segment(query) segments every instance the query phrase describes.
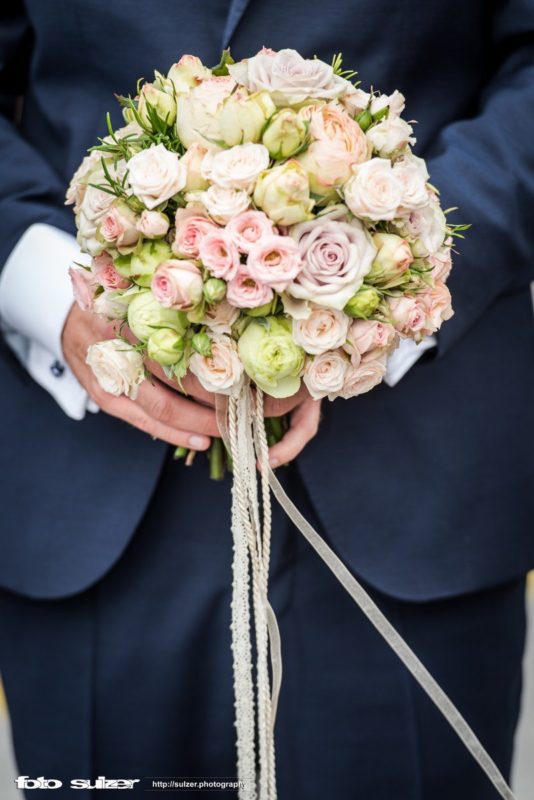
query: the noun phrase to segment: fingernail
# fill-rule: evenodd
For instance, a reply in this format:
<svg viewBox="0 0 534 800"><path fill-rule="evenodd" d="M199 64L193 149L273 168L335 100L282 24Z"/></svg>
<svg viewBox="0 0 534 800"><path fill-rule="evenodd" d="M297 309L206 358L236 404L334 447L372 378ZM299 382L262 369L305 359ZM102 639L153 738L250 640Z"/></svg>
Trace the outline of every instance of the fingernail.
<svg viewBox="0 0 534 800"><path fill-rule="evenodd" d="M204 437L196 435L192 435L189 439L189 446L195 449L206 449L209 445L209 440Z"/></svg>
<svg viewBox="0 0 534 800"><path fill-rule="evenodd" d="M279 464L280 463L278 458L274 457L270 457L272 458L269 458L269 463L271 467L272 468L276 468Z"/></svg>

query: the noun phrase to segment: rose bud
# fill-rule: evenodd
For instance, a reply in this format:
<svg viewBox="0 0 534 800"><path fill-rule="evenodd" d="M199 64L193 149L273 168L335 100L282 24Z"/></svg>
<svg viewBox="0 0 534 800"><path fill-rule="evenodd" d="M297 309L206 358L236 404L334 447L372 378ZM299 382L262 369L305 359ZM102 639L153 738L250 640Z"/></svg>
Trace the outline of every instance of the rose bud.
<svg viewBox="0 0 534 800"><path fill-rule="evenodd" d="M128 325L135 336L140 340L146 342L158 328L169 328L183 336L188 326L187 319L182 312L162 307L150 291L142 291L131 300L128 310Z"/></svg>
<svg viewBox="0 0 534 800"><path fill-rule="evenodd" d="M258 142L261 137L261 133L267 121L276 110L268 92L258 92L247 96L238 91L231 95L224 103L220 116L220 129L223 142L230 147L249 142Z"/></svg>
<svg viewBox="0 0 534 800"><path fill-rule="evenodd" d="M162 366L171 366L179 361L183 354L184 350L184 340L182 335L169 328L161 328L154 331L148 340L147 347L149 358L155 361Z"/></svg>
<svg viewBox="0 0 534 800"><path fill-rule="evenodd" d="M378 252L366 277L366 281L386 287L396 286L406 281L408 270L414 259L410 246L406 240L394 234L382 233L373 234L373 240Z"/></svg>
<svg viewBox="0 0 534 800"><path fill-rule="evenodd" d="M164 237L168 232L170 225L169 219L164 213L152 210L144 210L137 222L137 229L145 238L154 239Z"/></svg>
<svg viewBox="0 0 534 800"><path fill-rule="evenodd" d="M373 287L364 285L360 289L349 301L344 308L344 312L351 317L363 319L369 318L379 305L381 297L378 291Z"/></svg>
<svg viewBox="0 0 534 800"><path fill-rule="evenodd" d="M191 340L191 344L194 350L199 354L208 357L211 353L211 340L209 336L204 332L200 332L193 335Z"/></svg>
<svg viewBox="0 0 534 800"><path fill-rule="evenodd" d="M211 77L211 70L204 66L198 57L191 55L183 55L180 60L171 67L168 73L168 79L172 84L177 95L181 93L187 94L189 90L202 82L202 81Z"/></svg>
<svg viewBox="0 0 534 800"><path fill-rule="evenodd" d="M173 124L176 118L176 102L171 94L161 90L151 83L145 83L141 89L138 104L138 113L146 127L152 129L152 125L149 114L149 106L156 113L158 117L164 121L169 125Z"/></svg>
<svg viewBox="0 0 534 800"><path fill-rule="evenodd" d="M210 304L219 302L226 296L226 283L224 280L217 278L209 278L204 284L203 291L206 302Z"/></svg>
<svg viewBox="0 0 534 800"><path fill-rule="evenodd" d="M284 225L291 225L308 220L313 218L312 210L315 202L310 196L310 186L307 174L303 167L295 160L290 160L261 174L257 181L254 196L254 203L265 212L275 224Z"/></svg>
<svg viewBox="0 0 534 800"><path fill-rule="evenodd" d="M191 261L175 259L170 259L160 264L153 277L151 285L152 292L160 304L166 308L172 308L185 311L192 309L201 302L203 294L203 284L201 272L197 266Z"/></svg>
<svg viewBox="0 0 534 800"><path fill-rule="evenodd" d="M291 109L287 108L279 111L271 118L265 131L263 134L262 141L265 147L267 147L272 158L279 160L285 159L295 154L303 145L307 136L307 126L298 113Z"/></svg>

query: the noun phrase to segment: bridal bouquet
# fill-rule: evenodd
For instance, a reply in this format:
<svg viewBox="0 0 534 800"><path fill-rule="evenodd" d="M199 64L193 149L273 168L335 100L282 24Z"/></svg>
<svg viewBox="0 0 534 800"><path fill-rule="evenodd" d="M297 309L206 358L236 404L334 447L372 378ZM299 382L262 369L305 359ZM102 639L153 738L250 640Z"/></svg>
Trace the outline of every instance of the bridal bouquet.
<svg viewBox="0 0 534 800"><path fill-rule="evenodd" d="M159 364L178 389L188 371L218 397L220 429L233 461L232 533L234 546L232 624L238 765L241 798L272 800L276 795L273 728L281 676L279 635L267 595L270 531L270 486L292 519L444 713L473 753L477 742L466 724L458 725L431 678L354 578L292 505L269 468L262 393L281 399L296 394L303 381L312 398L352 398L377 386L385 375L387 357L404 337L420 342L453 314L446 281L451 269L451 243L465 226L449 226L423 160L412 153L414 127L402 117L405 98L396 90L390 95L362 91L337 55L330 64L288 50L264 50L236 64L227 51L212 70L191 54L183 57L164 75L156 71L154 81L138 84L136 97L119 97L126 125L114 131L108 116L108 133L83 160L68 189L66 202L74 205L80 248L92 257L91 265L70 268L75 297L81 307L115 323L116 338L91 345L86 359L104 391L135 398L148 360ZM255 461L261 462L261 515ZM256 641L254 664L250 633L253 618Z"/></svg>
<svg viewBox="0 0 534 800"><path fill-rule="evenodd" d="M139 344L131 345L123 337L92 346L87 360L104 390L133 397L145 376L144 357L157 362L178 384L189 369L207 391L229 395L239 391L245 375L273 398L295 394L303 381L313 398L350 398L374 388L384 377L387 356L405 336L418 341L437 330L453 313L446 282L450 269L453 226L449 226L423 160L412 153L413 126L402 118L404 98L397 90L391 96L366 92L354 85L337 56L331 64L302 58L295 50L263 50L253 57L234 64L226 52L217 68L208 69L195 56L184 56L164 75L156 71L154 81L140 85L137 97L119 97L127 125L108 134L85 158L71 181L66 202L74 204L80 248L93 257L91 268L75 267L70 272L79 304L106 319L125 320Z"/></svg>

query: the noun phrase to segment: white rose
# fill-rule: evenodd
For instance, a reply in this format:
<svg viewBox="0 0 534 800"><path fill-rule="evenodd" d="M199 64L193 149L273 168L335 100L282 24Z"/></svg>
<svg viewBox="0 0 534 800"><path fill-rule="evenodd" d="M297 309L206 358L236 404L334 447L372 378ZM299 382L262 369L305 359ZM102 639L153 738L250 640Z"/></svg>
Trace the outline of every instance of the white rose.
<svg viewBox="0 0 534 800"><path fill-rule="evenodd" d="M339 351L328 351L316 356L308 361L304 372L303 379L311 397L316 400L327 397L332 401L338 396L343 388L347 372L349 368L349 362L345 354Z"/></svg>
<svg viewBox="0 0 534 800"><path fill-rule="evenodd" d="M87 183L92 172L96 170L100 166L103 155L100 151L92 150L82 161L80 165L74 174L67 189L65 203L67 205L74 205L74 212L78 212L87 187Z"/></svg>
<svg viewBox="0 0 534 800"><path fill-rule="evenodd" d="M376 221L394 219L402 199L403 191L403 185L394 173L390 160L381 158L373 158L368 161L354 167L354 175L347 183L344 188L345 202L355 216Z"/></svg>
<svg viewBox="0 0 534 800"><path fill-rule="evenodd" d="M428 205L411 212L408 217L395 221L395 226L401 235L410 240L412 252L416 258L424 258L436 254L443 244L447 233L445 216L434 193L430 192L428 196Z"/></svg>
<svg viewBox="0 0 534 800"><path fill-rule="evenodd" d="M204 317L200 320L200 324L205 325L215 334L230 334L232 326L238 318L240 313L239 309L231 305L227 300L224 299L215 305L207 306L204 313Z"/></svg>
<svg viewBox="0 0 534 800"><path fill-rule="evenodd" d="M346 399L356 396L369 391L381 382L386 372L386 359L384 355L378 358L374 358L367 361L364 358L358 367L349 366L346 373L345 380L340 396Z"/></svg>
<svg viewBox="0 0 534 800"><path fill-rule="evenodd" d="M262 50L254 57L228 66L229 72L236 82L245 86L250 92L268 91L277 107L298 104L309 98L331 100L346 92L349 87L349 82L334 74L332 66L318 59L304 59L296 50L284 49L277 52Z"/></svg>
<svg viewBox="0 0 534 800"><path fill-rule="evenodd" d="M374 150L381 156L386 157L409 144L414 144L416 140L412 135L413 130L412 126L400 117L388 117L369 128L366 133L367 138Z"/></svg>
<svg viewBox="0 0 534 800"><path fill-rule="evenodd" d="M166 149L163 144L159 144L142 151L133 156L128 162L129 182L133 192L144 205L150 210L161 204L182 190L185 186L187 178L187 170L177 154Z"/></svg>
<svg viewBox="0 0 534 800"><path fill-rule="evenodd" d="M241 144L220 152L206 154L202 164L202 175L211 182L225 188L242 190L250 193L253 189L259 174L269 167L269 153L265 145L250 143Z"/></svg>
<svg viewBox="0 0 534 800"><path fill-rule="evenodd" d="M224 225L231 219L246 210L250 204L250 198L247 192L241 190L226 188L216 185L212 185L204 192L199 193L197 198L203 204L211 218L220 224Z"/></svg>
<svg viewBox="0 0 534 800"><path fill-rule="evenodd" d="M211 356L203 356L195 352L190 359L189 369L197 378L206 391L219 394L230 395L238 392L243 380L243 365L239 357L235 341L228 336L222 335L211 336Z"/></svg>
<svg viewBox="0 0 534 800"><path fill-rule="evenodd" d="M428 190L426 185L429 177L425 161L422 159L410 153L405 155L394 164L393 171L398 180L400 180L403 187L403 192L400 212L411 211L422 207L428 204L429 200Z"/></svg>
<svg viewBox="0 0 534 800"><path fill-rule="evenodd" d="M136 399L140 384L145 380L145 375L142 355L131 346L120 339L113 339L96 343L89 347L86 360L101 388L106 392L115 396L125 395L131 399Z"/></svg>
<svg viewBox="0 0 534 800"><path fill-rule="evenodd" d="M388 118L391 119L400 116L405 106L405 96L396 89L390 96L383 94L373 97L370 107L370 113L374 116L387 107L389 109Z"/></svg>
<svg viewBox="0 0 534 800"><path fill-rule="evenodd" d="M371 98L370 94L350 84L350 88L339 98L345 109L352 117L356 117L360 113L366 109Z"/></svg>
<svg viewBox="0 0 534 800"><path fill-rule="evenodd" d="M293 337L296 343L302 347L306 352L315 355L323 353L329 350L334 350L345 345L347 338L350 321L349 317L343 312L335 309L319 306L312 306L310 314L307 319L297 320L293 318Z"/></svg>

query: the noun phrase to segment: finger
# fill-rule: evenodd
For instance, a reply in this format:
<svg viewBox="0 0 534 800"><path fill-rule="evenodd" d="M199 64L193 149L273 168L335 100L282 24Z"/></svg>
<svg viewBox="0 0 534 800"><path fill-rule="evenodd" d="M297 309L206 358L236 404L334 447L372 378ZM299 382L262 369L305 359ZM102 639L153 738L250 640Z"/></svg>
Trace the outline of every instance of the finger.
<svg viewBox="0 0 534 800"><path fill-rule="evenodd" d="M189 372L182 380L180 386L176 379L168 378L159 364L149 359L145 359L145 364L148 370L159 380L164 383L176 392L180 392L183 386L183 393L208 406L214 407L215 403L214 395L203 388L197 378Z"/></svg>
<svg viewBox="0 0 534 800"><path fill-rule="evenodd" d="M210 445L210 438L202 434L165 425L152 417L135 401L123 396L116 397L95 389L95 401L104 412L125 422L157 439L167 442L175 446L198 450L206 450Z"/></svg>
<svg viewBox="0 0 534 800"><path fill-rule="evenodd" d="M320 416L320 402L308 398L291 414L290 427L281 441L269 449L269 462L272 467L291 462L303 449L306 445L317 433Z"/></svg>
<svg viewBox="0 0 534 800"><path fill-rule="evenodd" d="M308 399L309 395L306 387L303 383L298 392L294 395L290 397L282 399L274 398L266 394L264 398L264 417L277 417L282 416L288 413Z"/></svg>
<svg viewBox="0 0 534 800"><path fill-rule="evenodd" d="M206 436L218 436L219 434L215 413L213 409L189 399L179 393L166 387L157 381L152 383L146 379L140 386L136 402L148 415L164 425L194 432Z"/></svg>

